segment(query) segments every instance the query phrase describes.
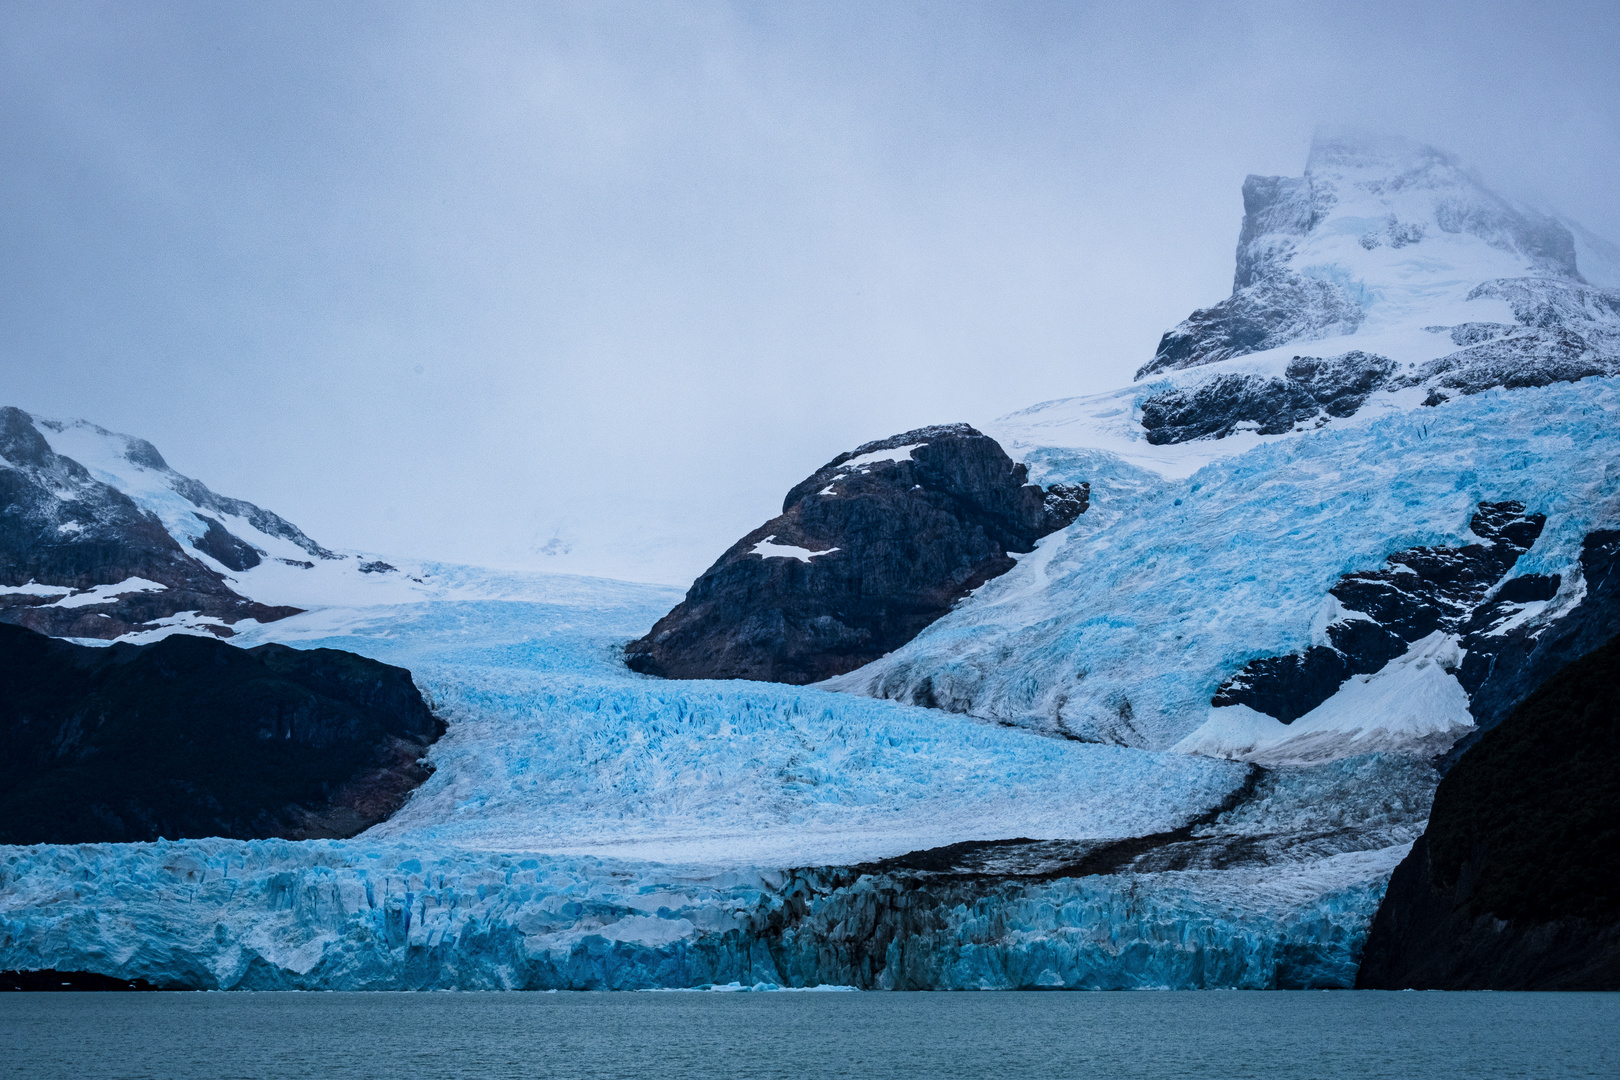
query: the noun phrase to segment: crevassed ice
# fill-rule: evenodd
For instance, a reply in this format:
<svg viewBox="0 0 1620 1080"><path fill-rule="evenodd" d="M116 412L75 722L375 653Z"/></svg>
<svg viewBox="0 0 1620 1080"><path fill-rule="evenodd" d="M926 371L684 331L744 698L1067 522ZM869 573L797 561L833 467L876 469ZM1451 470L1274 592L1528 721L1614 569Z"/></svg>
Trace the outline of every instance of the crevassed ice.
<svg viewBox="0 0 1620 1080"><path fill-rule="evenodd" d="M831 870L786 870L849 863L972 838L1120 836L1168 829L1222 801L1248 774L1240 763L1066 742L949 714L803 688L744 683L662 682L627 672L616 651L666 609L672 590L575 579L558 583L550 599L453 601L315 611L248 631L242 638L340 646L410 667L452 727L429 756L437 771L393 820L349 842L222 841L17 848L0 850L0 967L88 970L195 986L248 988L609 987L860 984L852 935L882 884ZM1400 845L1270 870L1076 879L964 894L939 908L938 930L896 946L914 957L884 970L942 987L1349 985L1359 943ZM774 916L788 888L811 896L811 928L789 934ZM1286 815L1292 802L1281 793L1266 800Z"/></svg>
<svg viewBox="0 0 1620 1080"><path fill-rule="evenodd" d="M880 884L868 878L838 890L818 873L698 872L654 864L462 851L445 845L374 844L363 839L346 842L226 841L0 849L0 967L98 971L204 989L632 989L726 985L999 988L1044 985L1094 989L1332 987L1352 985L1361 941L1390 870L1406 849L1354 853L1267 873L1196 872L1061 880L970 896L941 910L935 930L897 937L883 978L874 984L851 962ZM801 924L822 933L784 932L773 916L787 887L810 890Z"/></svg>
<svg viewBox="0 0 1620 1080"><path fill-rule="evenodd" d="M1306 649L1327 591L1343 574L1377 568L1388 554L1411 546L1463 544L1478 502L1516 500L1549 517L1539 541L1519 562L1514 573L1560 574L1569 593L1582 588L1578 557L1585 533L1617 521L1615 461L1620 459L1620 379L1592 378L1534 389L1491 390L1433 409L1375 410L1306 434L1275 438L1178 475L1163 474L1091 445L1092 424L1082 414L1062 423L1059 404L1014 415L990 433L1016 445L1039 481L1091 482L1091 509L895 653L827 683L830 688L907 700L926 684L931 699L977 715L1098 740L1161 748L1172 746L1209 720L1209 702L1220 683L1255 658Z"/></svg>

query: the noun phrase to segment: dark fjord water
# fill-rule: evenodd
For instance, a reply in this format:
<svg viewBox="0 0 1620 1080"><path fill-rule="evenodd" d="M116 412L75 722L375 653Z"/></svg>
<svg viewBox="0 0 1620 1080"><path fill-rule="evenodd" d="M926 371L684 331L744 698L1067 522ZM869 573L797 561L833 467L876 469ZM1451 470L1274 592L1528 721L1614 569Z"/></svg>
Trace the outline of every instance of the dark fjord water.
<svg viewBox="0 0 1620 1080"><path fill-rule="evenodd" d="M248 1078L413 1078L746 1078L895 1077L1185 1078L1390 1079L1620 1077L1620 994L1260 993L988 993L400 994L137 993L0 995L0 1076L81 1080L244 1080Z"/></svg>

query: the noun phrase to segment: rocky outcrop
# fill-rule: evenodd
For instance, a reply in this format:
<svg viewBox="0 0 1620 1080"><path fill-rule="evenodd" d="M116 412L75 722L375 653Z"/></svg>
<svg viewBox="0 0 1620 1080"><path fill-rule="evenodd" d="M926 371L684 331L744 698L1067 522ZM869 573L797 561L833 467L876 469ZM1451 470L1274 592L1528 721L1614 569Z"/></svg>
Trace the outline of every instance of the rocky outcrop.
<svg viewBox="0 0 1620 1080"><path fill-rule="evenodd" d="M1541 533L1546 515L1528 514L1519 502L1481 503L1469 526L1479 542L1459 547L1416 547L1390 555L1383 569L1347 574L1328 591L1345 613L1325 626L1326 644L1315 645L1301 653L1255 659L1219 687L1211 703L1216 706L1245 705L1289 724L1329 699L1351 675L1374 673L1407 650L1410 644L1438 631L1456 634L1468 633L1470 620L1494 589L1508 573ZM1469 639L1481 656L1493 651L1493 641Z"/></svg>
<svg viewBox="0 0 1620 1080"><path fill-rule="evenodd" d="M19 627L0 624L0 807L0 844L115 842L219 836L237 838L350 836L389 816L429 773L418 761L444 730L404 670L334 649L296 650L274 644L243 650L208 637L176 635L144 647L121 643L95 648L54 640Z"/></svg>
<svg viewBox="0 0 1620 1080"><path fill-rule="evenodd" d="M969 592L1016 565L1011 553L1030 552L1038 539L1073 522L1088 504L1086 485L1042 487L1026 484L1026 466L1014 463L994 440L963 424L919 429L863 445L834 459L788 492L781 514L742 538L694 583L685 600L626 650L626 661L636 671L675 678L740 678L803 684L850 671L904 644Z"/></svg>
<svg viewBox="0 0 1620 1080"><path fill-rule="evenodd" d="M1320 426L1333 418L1352 416L1373 392L1387 383L1396 366L1391 359L1356 350L1330 358L1295 356L1280 379L1248 374L1224 374L1192 387L1167 389L1141 401L1141 421L1150 444L1161 445L1206 438L1223 438L1239 430L1251 430L1261 434L1280 434L1302 426Z"/></svg>
<svg viewBox="0 0 1620 1080"><path fill-rule="evenodd" d="M1460 741L1447 758L1447 765L1454 762L1487 732L1502 722L1528 697L1569 664L1595 650L1620 633L1620 531L1596 530L1583 537L1578 565L1580 582L1565 583L1558 575L1525 575L1508 580L1463 626L1462 645L1466 652L1457 677L1470 696L1470 708L1479 730ZM1557 598L1565 592L1579 597L1579 602L1557 609Z"/></svg>
<svg viewBox="0 0 1620 1080"><path fill-rule="evenodd" d="M1620 638L1561 670L1459 760L1438 787L1427 832L1396 870L1372 926L1357 980L1358 987L1379 989L1620 990Z"/></svg>
<svg viewBox="0 0 1620 1080"><path fill-rule="evenodd" d="M1306 341L1355 332L1365 317L1357 298L1341 284L1284 270L1243 288L1212 307L1198 310L1163 335L1152 360L1137 372L1138 379L1157 372L1201 366L1229 358L1279 347L1298 341Z"/></svg>
<svg viewBox="0 0 1620 1080"><path fill-rule="evenodd" d="M14 407L0 408L0 623L16 624L54 636L108 639L155 627L182 613L222 637L231 635L230 625L246 618L266 623L298 612L296 608L267 606L237 594L226 582L224 575L186 550L158 517L116 487L95 478L80 462L55 452L33 417ZM171 472L149 442L129 440L131 462L188 484L199 508L249 515L328 558L332 555L274 514L215 495L203 486ZM217 517L197 513L193 549L238 572L258 565L264 553L228 531Z"/></svg>

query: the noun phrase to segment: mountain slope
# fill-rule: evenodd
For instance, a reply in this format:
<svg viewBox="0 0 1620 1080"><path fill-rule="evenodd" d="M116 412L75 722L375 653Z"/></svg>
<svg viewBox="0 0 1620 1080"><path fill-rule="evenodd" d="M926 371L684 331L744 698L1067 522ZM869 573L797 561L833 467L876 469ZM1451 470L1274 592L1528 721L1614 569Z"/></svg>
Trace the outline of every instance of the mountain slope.
<svg viewBox="0 0 1620 1080"><path fill-rule="evenodd" d="M903 645L968 593L1015 566L1011 553L1028 553L1039 538L1070 523L1087 508L1085 483L1043 488L1025 483L1027 468L1012 461L992 439L961 423L920 429L865 444L837 457L788 492L781 514L742 538L694 583L685 600L626 650L628 664L636 671L679 678L743 678L803 684L846 672Z"/></svg>
<svg viewBox="0 0 1620 1080"><path fill-rule="evenodd" d="M1356 985L1369 988L1536 990L1569 989L1620 990L1620 637L1560 671L1458 761L1438 789L1427 832L1396 871L1372 928Z"/></svg>
<svg viewBox="0 0 1620 1080"><path fill-rule="evenodd" d="M1615 370L1620 296L1590 286L1578 270L1575 236L1555 219L1518 207L1492 193L1441 151L1392 138L1318 137L1301 178L1250 176L1244 186L1245 217L1239 240L1233 295L1169 331L1137 377L1196 367L1231 358L1350 334L1380 345L1472 305L1480 310L1460 327L1435 326L1432 333L1449 332L1451 348L1465 347L1419 377L1481 366L1484 356L1511 357L1513 373L1524 379L1530 359L1541 356L1553 379L1558 364L1592 367L1586 374ZM1507 303L1512 320L1482 321L1491 300ZM1487 340L1498 343L1487 351L1476 348Z"/></svg>
<svg viewBox="0 0 1620 1080"><path fill-rule="evenodd" d="M984 427L1042 483L1089 481L1092 509L903 647L826 685L836 689L920 702L1096 741L1151 747L1182 747L1238 756L1289 754L1290 724L1312 710L1317 752L1352 753L1400 736L1344 726L1359 683L1445 653L1435 701L1462 696L1489 727L1552 671L1550 642L1589 640L1619 618L1602 537L1620 521L1617 442L1620 299L1585 282L1565 226L1498 200L1441 153L1399 142L1319 139L1303 179L1250 178L1233 297L1172 330L1135 385L1106 395L1041 404ZM1354 304L1356 317L1329 320L1308 296L1256 317L1272 337L1250 340L1232 328L1258 291L1304 289L1295 279L1333 286L1333 304ZM1473 525L1486 506L1512 504L1531 528L1507 550ZM1431 752L1440 730L1466 736L1471 718L1453 708L1451 721L1408 729L1411 752ZM1396 603L1408 573L1421 582L1432 563L1433 584ZM1478 561L1461 593L1444 583ZM1437 629L1447 639L1405 656Z"/></svg>
<svg viewBox="0 0 1620 1080"><path fill-rule="evenodd" d="M890 652L815 686L650 678L625 666L625 649L678 600L673 590L368 559L261 564L231 575L246 595L309 610L244 629L239 640L350 650L410 668L450 725L429 756L436 770L399 814L349 842L220 841L19 849L0 862L0 968L49 968L211 987L653 987L731 982L884 987L1349 987L1388 876L1423 832L1443 769L1620 615L1614 570L1620 528L1620 379L1607 373L1611 306L1552 225L1496 200L1434 152L1323 140L1303 180L1255 187L1235 303L1178 328L1179 360L1114 393L1042 404L986 426L927 435L972 443L1002 521L951 510L950 540L1003 537L999 550L961 545L1004 571L958 596L974 566L864 543L854 492L901 525L964 500L941 484L918 431L857 448L790 492L781 515L721 556L713 579L740 582L689 651L741 638L749 618L765 627L757 651L775 663L772 614L842 619L869 580L921 593L938 617ZM1038 492L1087 483L1090 505L1055 533L1033 528ZM853 559L823 595L809 586L834 559ZM808 596L831 610L788 609ZM933 574L968 568L947 587Z"/></svg>
<svg viewBox="0 0 1620 1080"><path fill-rule="evenodd" d="M298 608L261 603L240 594L228 584L230 573L255 568L268 556L266 540L284 551L280 558L286 565L313 566L290 555L336 558L283 519L239 500L223 498L169 468L151 444L84 423L42 420L12 407L0 408L0 619L56 636L107 639L184 627L230 636L241 621L268 622L293 614Z"/></svg>

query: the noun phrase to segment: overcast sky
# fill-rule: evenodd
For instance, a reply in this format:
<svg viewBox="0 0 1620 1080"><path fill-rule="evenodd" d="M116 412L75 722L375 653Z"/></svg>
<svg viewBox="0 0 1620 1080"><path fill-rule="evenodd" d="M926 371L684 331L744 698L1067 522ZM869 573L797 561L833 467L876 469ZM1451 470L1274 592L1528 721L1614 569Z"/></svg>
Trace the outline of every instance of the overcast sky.
<svg viewBox="0 0 1620 1080"><path fill-rule="evenodd" d="M1620 239L1620 4L1485 4L698 3L23 3L0 1L0 402L151 438L180 471L280 512L328 546L686 584L737 537L775 513L787 489L842 449L926 423L989 418L1037 402L1126 384L1168 326L1229 292L1245 173L1300 174L1315 125L1348 123L1418 138L1456 152L1494 187Z"/></svg>

